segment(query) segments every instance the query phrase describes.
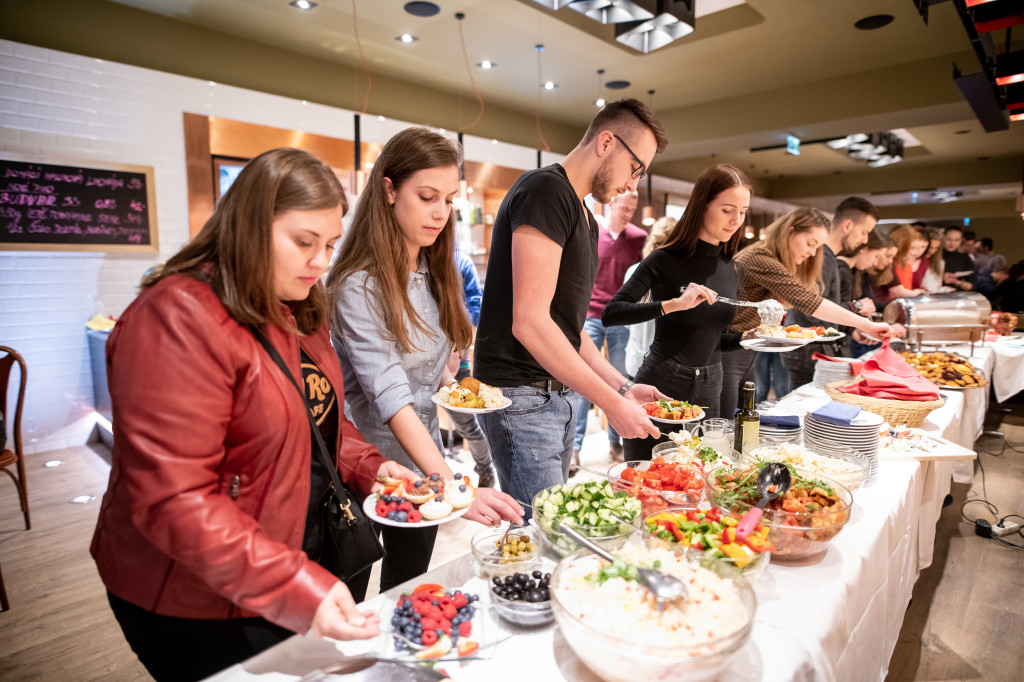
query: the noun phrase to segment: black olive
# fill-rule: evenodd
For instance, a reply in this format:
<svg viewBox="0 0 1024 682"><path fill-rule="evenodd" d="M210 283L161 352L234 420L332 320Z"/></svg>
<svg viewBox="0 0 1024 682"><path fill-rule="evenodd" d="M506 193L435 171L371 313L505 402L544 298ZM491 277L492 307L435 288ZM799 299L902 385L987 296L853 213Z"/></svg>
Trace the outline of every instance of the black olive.
<svg viewBox="0 0 1024 682"><path fill-rule="evenodd" d="M496 585L501 585L502 581L500 577L493 577L492 582Z"/></svg>
<svg viewBox="0 0 1024 682"><path fill-rule="evenodd" d="M529 591L526 595L526 601L533 603L544 601L544 597L540 590L534 589Z"/></svg>
<svg viewBox="0 0 1024 682"><path fill-rule="evenodd" d="M550 593L548 589L547 588L543 588L538 591L541 593L542 597L542 601L546 601L550 600Z"/></svg>
<svg viewBox="0 0 1024 682"><path fill-rule="evenodd" d="M536 570L532 572L532 577L536 579L541 579L543 576L542 572L538 570Z"/></svg>
<svg viewBox="0 0 1024 682"><path fill-rule="evenodd" d="M514 576L506 576L504 580L504 584L507 585L511 585L515 583L515 581Z"/></svg>

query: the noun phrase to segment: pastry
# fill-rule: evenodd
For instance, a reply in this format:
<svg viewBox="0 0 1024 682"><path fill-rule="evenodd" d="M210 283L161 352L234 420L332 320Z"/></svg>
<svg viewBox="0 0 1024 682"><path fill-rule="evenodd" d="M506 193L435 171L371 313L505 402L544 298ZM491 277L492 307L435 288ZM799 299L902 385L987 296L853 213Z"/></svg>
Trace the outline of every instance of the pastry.
<svg viewBox="0 0 1024 682"><path fill-rule="evenodd" d="M438 495L432 500L426 502L419 506L419 510L425 520L437 520L445 517L451 514L453 510L453 505L444 500L442 496Z"/></svg>

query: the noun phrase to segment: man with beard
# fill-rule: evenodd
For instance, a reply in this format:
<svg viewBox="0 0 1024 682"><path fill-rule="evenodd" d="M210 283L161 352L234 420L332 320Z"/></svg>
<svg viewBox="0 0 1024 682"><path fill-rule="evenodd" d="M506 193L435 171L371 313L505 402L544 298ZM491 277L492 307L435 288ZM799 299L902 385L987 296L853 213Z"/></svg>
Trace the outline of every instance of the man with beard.
<svg viewBox="0 0 1024 682"><path fill-rule="evenodd" d="M837 254L845 252L852 253L866 243L879 218L879 213L873 204L859 197L848 197L837 206L828 236L823 246L822 279L824 297L854 312L869 315L870 311L864 313L865 300L840 301L840 277ZM815 360L811 357L816 351L835 356L842 352L842 346L838 343L810 344L782 356L782 361L790 376L790 386L795 389L813 380ZM805 315L792 308L787 314L784 324L797 324L803 327L816 326L829 327L829 323ZM855 335L860 336L859 331L852 330ZM867 341L861 336L858 341Z"/></svg>
<svg viewBox="0 0 1024 682"><path fill-rule="evenodd" d="M475 349L474 376L482 382L500 387L511 403L508 408L482 415L480 421L489 443L502 490L528 504L541 489L567 481L575 430L577 393L604 410L611 425L624 438L658 437L659 433L639 404L662 396L652 386L632 384L604 358L583 328L598 268L599 226L583 200L590 193L600 204L637 187L655 153L663 151L668 142L660 122L645 104L633 98L609 103L594 118L581 142L560 163L523 173L505 197L494 221L487 277Z"/></svg>

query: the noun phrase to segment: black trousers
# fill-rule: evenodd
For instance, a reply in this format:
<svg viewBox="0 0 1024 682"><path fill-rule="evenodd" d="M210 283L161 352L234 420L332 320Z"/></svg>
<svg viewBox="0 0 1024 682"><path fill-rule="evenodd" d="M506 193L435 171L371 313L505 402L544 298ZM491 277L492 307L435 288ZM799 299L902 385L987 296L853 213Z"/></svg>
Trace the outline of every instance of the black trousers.
<svg viewBox="0 0 1024 682"><path fill-rule="evenodd" d="M739 407L739 401L744 381L754 381L753 366L756 352L745 349L741 349L723 353L722 358L723 376L723 385L721 395L721 416L731 420ZM797 385L791 385L791 389L796 389Z"/></svg>
<svg viewBox="0 0 1024 682"><path fill-rule="evenodd" d="M723 383L723 372L721 363L700 367L690 367L648 355L637 372L635 382L653 385L666 395L676 399L704 406L707 418L717 418L720 414L720 400ZM627 461L651 459L651 452L656 445L668 441L667 435L657 439L623 439L624 456ZM666 432L678 430L668 425L657 424Z"/></svg>
<svg viewBox="0 0 1024 682"><path fill-rule="evenodd" d="M422 528L402 528L380 525L382 543L387 553L382 562L380 584L381 592L425 573L428 569L437 533L437 526Z"/></svg>
<svg viewBox="0 0 1024 682"><path fill-rule="evenodd" d="M152 677L159 682L190 682L208 677L232 665L243 661L279 643L296 633L258 617L216 620L180 618L156 614L119 598L108 592L108 600L129 645ZM345 582L357 603L365 598L370 575L369 568Z"/></svg>

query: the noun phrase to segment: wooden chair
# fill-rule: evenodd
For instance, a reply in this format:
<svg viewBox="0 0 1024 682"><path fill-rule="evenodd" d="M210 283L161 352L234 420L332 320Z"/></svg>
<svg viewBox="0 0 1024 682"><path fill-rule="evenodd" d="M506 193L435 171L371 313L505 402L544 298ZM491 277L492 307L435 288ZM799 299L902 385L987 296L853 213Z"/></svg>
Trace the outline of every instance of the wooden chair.
<svg viewBox="0 0 1024 682"><path fill-rule="evenodd" d="M6 446L0 454L0 467L14 482L18 492L27 530L31 528L24 459L21 434L21 424L27 377L27 370L25 361L14 349L0 345L0 410L3 414L5 423L12 425L13 437L12 442L6 445L13 445L13 449ZM20 379L16 402L13 412L13 421L7 403L7 397L11 371L16 362L20 369ZM16 465L16 473L9 468Z"/></svg>
<svg viewBox="0 0 1024 682"><path fill-rule="evenodd" d="M5 447L0 454L0 467L14 482L18 492L27 530L31 528L24 459L21 436L21 421L25 394L27 369L23 358L12 348L0 346L0 352L5 354L0 360L0 413L4 414L4 424L13 424L13 450ZM19 365L20 373L19 387L12 422L7 407L7 395L11 371L15 363ZM3 581L2 573L0 573L0 606L4 612L10 609ZM8 468L16 464L16 474Z"/></svg>

